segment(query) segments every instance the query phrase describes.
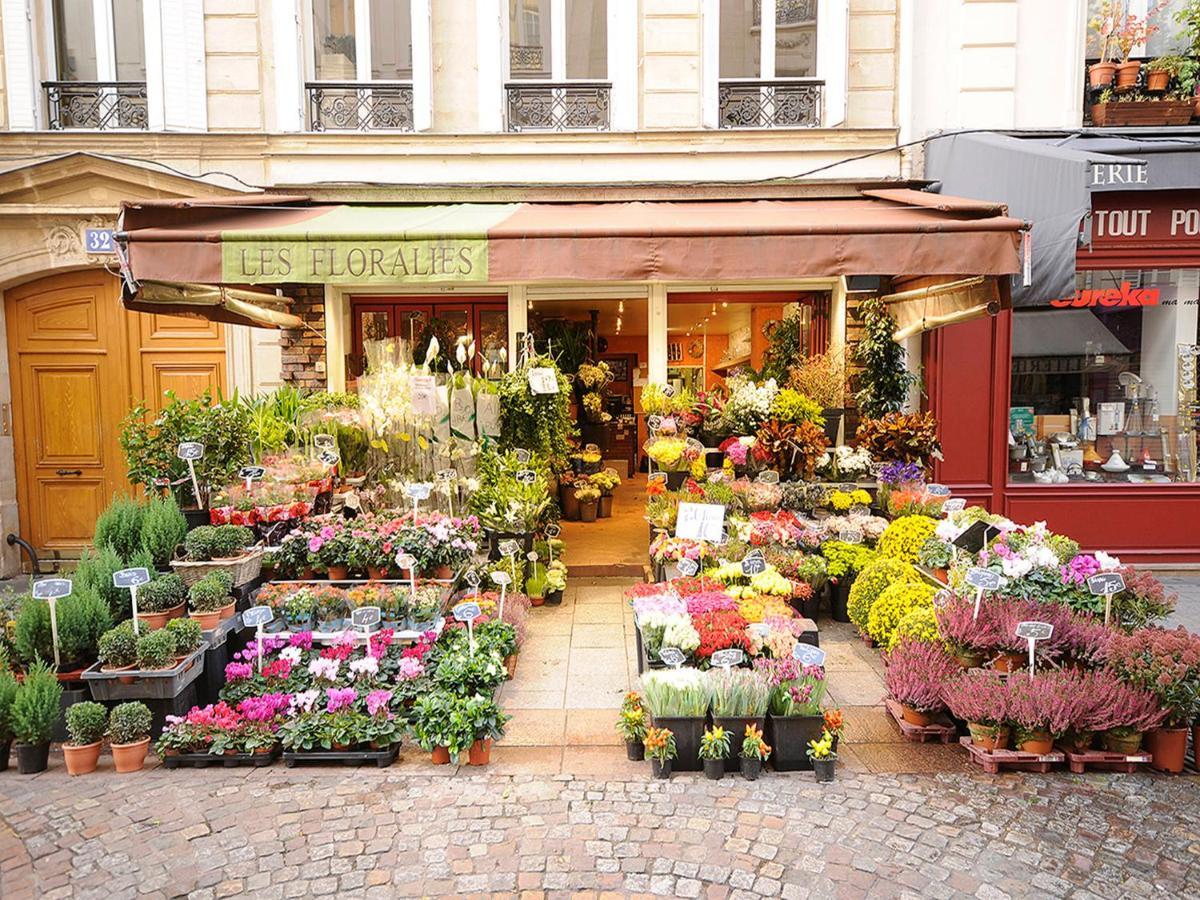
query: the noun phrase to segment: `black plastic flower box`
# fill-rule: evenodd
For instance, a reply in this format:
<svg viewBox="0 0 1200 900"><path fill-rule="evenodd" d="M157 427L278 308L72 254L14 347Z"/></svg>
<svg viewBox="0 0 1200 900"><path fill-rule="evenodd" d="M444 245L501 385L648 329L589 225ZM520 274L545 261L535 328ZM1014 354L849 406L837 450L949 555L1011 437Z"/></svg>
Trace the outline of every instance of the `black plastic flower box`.
<svg viewBox="0 0 1200 900"><path fill-rule="evenodd" d="M164 756L161 761L166 769L187 768L206 768L210 766L219 766L227 768L242 767L265 767L275 762L281 756L281 748L276 746L267 753L244 753L224 755L217 755L206 753L183 753Z"/></svg>
<svg viewBox="0 0 1200 900"><path fill-rule="evenodd" d="M392 764L398 757L400 749L398 744L384 750L374 751L370 750L364 751L314 751L300 752L284 751L283 756L285 765L290 768L300 764L327 763L336 763L349 766L359 766L373 764L380 769Z"/></svg>

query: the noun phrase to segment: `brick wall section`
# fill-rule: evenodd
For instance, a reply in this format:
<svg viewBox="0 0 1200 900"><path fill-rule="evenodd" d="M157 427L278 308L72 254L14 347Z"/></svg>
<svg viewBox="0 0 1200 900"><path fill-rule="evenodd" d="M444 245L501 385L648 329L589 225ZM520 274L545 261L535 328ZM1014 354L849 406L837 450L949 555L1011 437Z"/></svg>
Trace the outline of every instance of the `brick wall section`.
<svg viewBox="0 0 1200 900"><path fill-rule="evenodd" d="M286 329L281 332L281 376L283 381L299 388L322 389L326 388L326 343L325 338L324 285L282 285L283 293L292 299L291 311L302 319L308 327L300 329Z"/></svg>

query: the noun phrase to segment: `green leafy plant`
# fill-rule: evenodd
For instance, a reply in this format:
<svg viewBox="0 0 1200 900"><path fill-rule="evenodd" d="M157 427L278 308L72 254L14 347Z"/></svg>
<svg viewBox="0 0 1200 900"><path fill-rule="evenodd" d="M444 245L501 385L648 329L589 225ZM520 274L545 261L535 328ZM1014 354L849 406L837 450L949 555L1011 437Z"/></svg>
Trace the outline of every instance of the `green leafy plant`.
<svg viewBox="0 0 1200 900"><path fill-rule="evenodd" d="M96 659L100 638L112 625L111 613L106 603L89 589L79 589L69 596L56 601L59 656L64 666L85 665ZM27 664L39 659L51 663L54 659L53 636L48 602L28 596L22 601L14 628L13 641L19 657Z"/></svg>
<svg viewBox="0 0 1200 900"><path fill-rule="evenodd" d="M100 597L108 606L114 622L129 617L131 613L130 589L116 587L113 583L113 573L131 567L143 567L154 571L154 562L145 550L139 550L127 561L123 560L111 546L105 546L98 550L85 550L74 573L74 589L76 593L90 591Z"/></svg>
<svg viewBox="0 0 1200 900"><path fill-rule="evenodd" d="M171 668L175 654L175 639L171 633L164 628L144 633L136 640L136 664L138 669L146 671Z"/></svg>
<svg viewBox="0 0 1200 900"><path fill-rule="evenodd" d="M772 748L765 742L761 729L749 723L746 727L740 754L742 758L764 761L769 757Z"/></svg>
<svg viewBox="0 0 1200 900"><path fill-rule="evenodd" d="M180 657L190 654L200 646L202 639L202 630L199 622L194 619L181 617L168 621L164 629L172 638L174 643L174 657Z"/></svg>
<svg viewBox="0 0 1200 900"><path fill-rule="evenodd" d="M17 689L11 708L12 730L15 739L21 743L34 745L48 743L53 735L54 726L61 712L61 702L62 688L52 668L39 660L28 667L24 679Z"/></svg>
<svg viewBox="0 0 1200 900"><path fill-rule="evenodd" d="M782 388L776 393L771 406L771 418L783 423L798 424L802 422L811 422L819 427L823 427L825 423L821 404L791 388Z"/></svg>
<svg viewBox="0 0 1200 900"><path fill-rule="evenodd" d="M859 309L864 328L862 337L854 352L856 362L864 369L858 379L860 387L854 398L861 413L870 418L878 418L887 413L901 410L907 401L910 390L920 384L920 377L906 369L906 350L892 338L897 326L880 298L870 297L861 303Z"/></svg>
<svg viewBox="0 0 1200 900"><path fill-rule="evenodd" d="M18 689L18 683L13 673L5 669L0 671L0 742L8 741L13 738L12 708Z"/></svg>
<svg viewBox="0 0 1200 900"><path fill-rule="evenodd" d="M141 537L142 547L151 555L154 567L161 568L166 566L187 534L187 522L173 496L152 496L146 508L142 522Z"/></svg>
<svg viewBox="0 0 1200 900"><path fill-rule="evenodd" d="M123 562L129 559L142 547L142 529L146 508L137 500L128 496L115 496L97 518L93 542L97 548L112 547Z"/></svg>
<svg viewBox="0 0 1200 900"><path fill-rule="evenodd" d="M180 577L173 573L160 576L138 589L138 603L139 611L149 613L165 612L178 606L187 599L187 589Z"/></svg>
<svg viewBox="0 0 1200 900"><path fill-rule="evenodd" d="M501 411L501 443L506 448L524 448L548 460L561 458L577 433L575 422L570 413L570 386L552 358L543 356L532 358L502 378L499 389ZM548 394L534 394L529 383L529 373L532 368L554 368L559 392Z"/></svg>
<svg viewBox="0 0 1200 900"><path fill-rule="evenodd" d="M251 529L238 525L227 524L215 526L202 526L189 531L184 540L184 547L187 558L192 561L208 561L214 559L233 557L241 554L245 547L253 543L254 537Z"/></svg>
<svg viewBox="0 0 1200 900"><path fill-rule="evenodd" d="M106 632L100 637L98 655L104 668L113 669L126 668L135 664L137 657L137 637L134 633L132 622L127 620Z"/></svg>
<svg viewBox="0 0 1200 900"><path fill-rule="evenodd" d="M143 702L133 701L119 704L113 708L109 717L108 735L113 745L122 745L136 743L148 738L152 724L152 715L150 710Z"/></svg>
<svg viewBox="0 0 1200 900"><path fill-rule="evenodd" d="M104 736L108 720L108 711L102 704L90 701L82 701L74 704L67 708L65 715L66 727L72 746L85 746L99 742Z"/></svg>
<svg viewBox="0 0 1200 900"><path fill-rule="evenodd" d="M188 593L191 611L202 613L216 612L229 603L232 586L232 579L228 572L223 570L216 570L203 577L191 586Z"/></svg>
<svg viewBox="0 0 1200 900"><path fill-rule="evenodd" d="M648 725L647 714L641 706L624 709L619 714L616 729L622 740L628 743L641 741L645 736Z"/></svg>

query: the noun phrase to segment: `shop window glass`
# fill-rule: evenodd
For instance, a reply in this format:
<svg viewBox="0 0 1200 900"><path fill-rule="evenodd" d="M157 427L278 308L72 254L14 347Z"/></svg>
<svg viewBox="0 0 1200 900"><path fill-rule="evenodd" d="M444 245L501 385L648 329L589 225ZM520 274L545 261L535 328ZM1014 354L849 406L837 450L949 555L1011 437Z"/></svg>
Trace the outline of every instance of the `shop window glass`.
<svg viewBox="0 0 1200 900"><path fill-rule="evenodd" d="M143 10L143 0L112 0L114 31L116 75L117 81L142 82L146 80L145 50Z"/></svg>
<svg viewBox="0 0 1200 900"><path fill-rule="evenodd" d="M510 74L513 79L549 79L552 73L551 34L552 0L509 0L510 56Z"/></svg>
<svg viewBox="0 0 1200 900"><path fill-rule="evenodd" d="M1157 483L1195 479L1194 403L1196 358L1190 354L1198 341L1197 273L1191 270L1086 271L1077 278L1077 305L1014 310L1010 426L1015 441L1010 448L1010 480L1017 483L1061 483L1065 480L1105 483ZM1118 304L1123 297L1137 299L1142 305Z"/></svg>
<svg viewBox="0 0 1200 900"><path fill-rule="evenodd" d="M720 0L720 25L719 74L721 78L760 78L761 32L754 9L759 5L753 0Z"/></svg>
<svg viewBox="0 0 1200 900"><path fill-rule="evenodd" d="M577 79L607 79L607 0L566 0L566 78L570 80Z"/></svg>
<svg viewBox="0 0 1200 900"><path fill-rule="evenodd" d="M777 0L776 12L775 63L774 75L781 78L796 77L812 77L816 76L817 12L817 0Z"/></svg>

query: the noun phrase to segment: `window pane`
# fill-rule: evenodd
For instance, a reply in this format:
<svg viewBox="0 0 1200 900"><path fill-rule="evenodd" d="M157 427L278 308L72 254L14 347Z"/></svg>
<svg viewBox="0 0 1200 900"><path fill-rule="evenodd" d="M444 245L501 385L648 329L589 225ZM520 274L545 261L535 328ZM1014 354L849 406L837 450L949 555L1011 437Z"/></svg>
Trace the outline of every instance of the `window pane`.
<svg viewBox="0 0 1200 900"><path fill-rule="evenodd" d="M721 0L719 24L719 77L724 78L756 78L760 76L760 54L761 30L755 16L759 4L754 0Z"/></svg>
<svg viewBox="0 0 1200 900"><path fill-rule="evenodd" d="M92 0L54 0L53 7L58 80L69 81L99 81L96 51L92 4Z"/></svg>
<svg viewBox="0 0 1200 900"><path fill-rule="evenodd" d="M551 75L551 0L509 0L510 68L510 74L513 79L549 79Z"/></svg>
<svg viewBox="0 0 1200 900"><path fill-rule="evenodd" d="M816 77L817 13L818 0L777 0L776 17L776 52L775 75L779 77Z"/></svg>
<svg viewBox="0 0 1200 900"><path fill-rule="evenodd" d="M1160 7L1154 2L1150 2L1149 23L1152 27L1157 26L1158 30L1147 39L1146 54L1153 57L1174 54L1186 54L1188 50L1188 43L1175 19L1176 14L1188 5L1189 0L1170 0Z"/></svg>
<svg viewBox="0 0 1200 900"><path fill-rule="evenodd" d="M412 67L411 0L371 0L370 10L371 46L371 75L373 79L386 80L412 80Z"/></svg>
<svg viewBox="0 0 1200 900"><path fill-rule="evenodd" d="M566 0L566 36L567 42L566 79L604 79L608 78L607 65L607 0Z"/></svg>
<svg viewBox="0 0 1200 900"><path fill-rule="evenodd" d="M313 0L313 25L315 56L315 75L318 80L347 81L356 80L355 14L354 0Z"/></svg>
<svg viewBox="0 0 1200 900"><path fill-rule="evenodd" d="M143 0L113 0L113 13L116 61L116 77L118 81L145 82L146 78L144 31L143 26Z"/></svg>

